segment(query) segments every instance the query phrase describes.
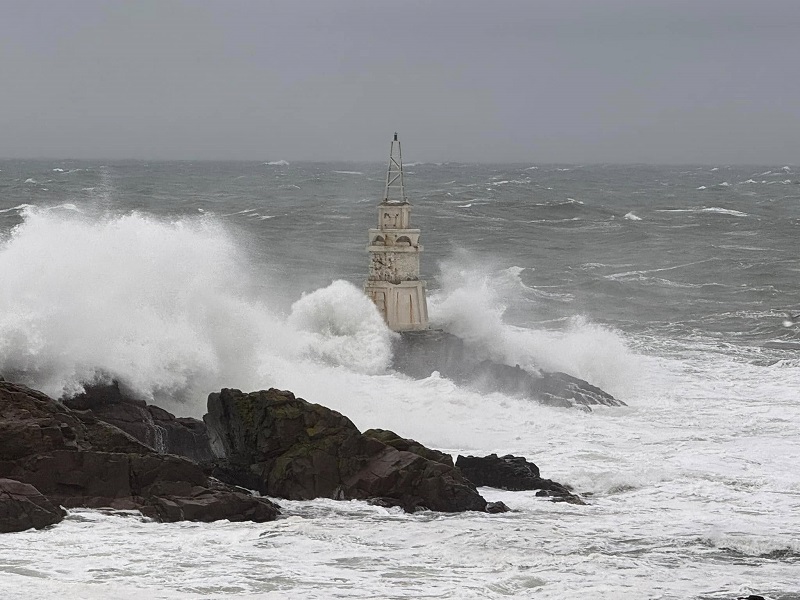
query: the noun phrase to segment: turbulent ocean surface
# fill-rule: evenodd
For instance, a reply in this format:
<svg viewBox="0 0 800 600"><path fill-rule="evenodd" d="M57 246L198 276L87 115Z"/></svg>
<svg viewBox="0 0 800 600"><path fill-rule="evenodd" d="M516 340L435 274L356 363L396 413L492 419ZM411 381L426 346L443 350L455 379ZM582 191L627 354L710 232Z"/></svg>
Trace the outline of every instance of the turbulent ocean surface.
<svg viewBox="0 0 800 600"><path fill-rule="evenodd" d="M437 375L418 382L390 372L391 336L360 291L367 272L367 229L375 226L386 173L384 164L83 162L0 160L0 374L58 397L97 377L118 377L178 415L202 416L207 394L222 387L282 388L345 413L362 429L381 426L451 453L524 455L538 464L543 476L573 485L590 505L556 504L530 493L481 489L487 500L503 500L514 511L502 515L407 513L356 502L282 502L284 517L269 524L155 524L133 514L75 510L55 528L0 536L0 596L7 598L535 598L727 599L752 593L789 600L800 596L800 324L785 326L786 311L800 312L800 167L779 165L755 167L406 164L406 186L425 249L422 258L433 325L462 336L509 364L565 371L606 389L629 406L582 411L551 408L500 394L477 394Z"/></svg>

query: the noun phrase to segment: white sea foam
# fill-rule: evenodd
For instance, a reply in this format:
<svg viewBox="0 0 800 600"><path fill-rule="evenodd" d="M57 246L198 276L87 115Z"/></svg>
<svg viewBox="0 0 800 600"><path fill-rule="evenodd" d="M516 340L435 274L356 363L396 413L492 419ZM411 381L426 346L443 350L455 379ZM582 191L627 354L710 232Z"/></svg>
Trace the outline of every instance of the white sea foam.
<svg viewBox="0 0 800 600"><path fill-rule="evenodd" d="M28 208L29 208L33 205L25 204L21 204L16 206L4 209L0 209L0 213L12 212L13 211L21 212Z"/></svg>
<svg viewBox="0 0 800 600"><path fill-rule="evenodd" d="M339 170L335 170L332 172L340 174L357 175L363 175L363 172L357 171Z"/></svg>
<svg viewBox="0 0 800 600"><path fill-rule="evenodd" d="M24 183L36 184L38 182L32 178L27 178Z"/></svg>
<svg viewBox="0 0 800 600"><path fill-rule="evenodd" d="M577 317L559 331L515 328L504 321L503 305L529 298L529 267L481 263L461 253L442 266L441 291L431 295L431 318L460 332L493 355L525 365L528 359L576 374L619 394L631 406L583 412L551 408L500 394L478 394L435 375L417 382L382 371L371 355L385 353L387 334L357 288L339 281L297 300L286 318L250 289L247 259L223 225L208 218L166 220L136 215L93 217L74 211L23 210L24 220L0 248L0 373L9 376L9 365L27 366L31 384L52 380L55 392L76 373L100 368L150 389L184 389L186 381L199 381L202 394L222 385L253 389L273 384L345 413L360 427L387 427L434 447L476 454L512 452L535 460L545 476L574 485L590 505L554 504L531 493L481 489L487 499L504 501L515 511L501 515L420 513L412 515L359 502L282 502L284 517L272 523L154 523L132 514L75 510L57 527L0 536L0 593L2 597L181 598L246 596L272 598L421 597L432 593L449 598L705 597L730 598L761 592L777 598L797 590L797 423L800 419L800 366L793 358L767 366L720 349L719 339L634 338ZM203 413L200 405L177 407L183 415Z"/></svg>
<svg viewBox="0 0 800 600"><path fill-rule="evenodd" d="M150 398L162 394L201 398L219 385L254 386L258 351L269 338L291 351L293 338L259 301L248 297L248 274L233 238L209 219L164 221L136 214L98 219L74 212L25 209L24 220L0 248L0 341L0 372L16 375L54 396L77 390L99 372L118 377Z"/></svg>
<svg viewBox="0 0 800 600"><path fill-rule="evenodd" d="M698 190L706 190L707 188L708 187L702 185L696 188Z"/></svg>
<svg viewBox="0 0 800 600"><path fill-rule="evenodd" d="M615 393L624 393L626 380L637 367L635 358L618 332L592 323L581 317L573 318L565 331L536 330L511 326L505 323L503 317L507 304L513 296L518 296L524 287L519 277L519 267L498 270L493 265L480 263L459 253L454 259L441 263L441 289L429 298L429 308L432 324L461 337L493 359L529 368L564 371Z"/></svg>
<svg viewBox="0 0 800 600"><path fill-rule="evenodd" d="M270 166L289 166L289 162L285 160L279 160L275 161L266 162L263 164Z"/></svg>
<svg viewBox="0 0 800 600"><path fill-rule="evenodd" d="M205 395L223 386L253 389L271 386L324 392L326 369L343 369L345 379L360 373L383 373L391 358L391 333L361 290L341 280L296 300L287 319L272 310L265 298L255 296L247 261L231 235L219 223L208 217L167 221L137 214L98 217L80 213L19 207L24 219L0 248L0 369L0 373L26 382L54 396L74 392L96 378L116 377L143 395L184 414L202 414ZM169 403L167 399L188 401L182 408Z"/></svg>
<svg viewBox="0 0 800 600"><path fill-rule="evenodd" d="M749 215L743 212L731 209L727 209L718 207L708 207L703 209L699 212L709 213L713 213L724 214L732 216L741 217L748 217Z"/></svg>
<svg viewBox="0 0 800 600"><path fill-rule="evenodd" d="M642 219L632 212L629 212L624 215L624 219L628 220L637 221L641 221Z"/></svg>
<svg viewBox="0 0 800 600"><path fill-rule="evenodd" d="M381 373L388 367L391 360L391 342L393 334L386 326L376 307L360 289L345 281L335 281L329 286L305 295L293 305L287 322L304 336L303 351L312 357L362 373Z"/></svg>

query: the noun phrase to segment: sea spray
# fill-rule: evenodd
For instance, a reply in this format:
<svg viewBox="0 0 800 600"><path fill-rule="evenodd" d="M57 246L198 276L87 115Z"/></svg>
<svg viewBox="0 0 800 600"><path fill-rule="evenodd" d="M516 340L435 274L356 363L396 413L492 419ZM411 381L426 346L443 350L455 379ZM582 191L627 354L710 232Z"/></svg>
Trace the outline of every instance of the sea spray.
<svg viewBox="0 0 800 600"><path fill-rule="evenodd" d="M563 371L586 380L616 395L625 395L631 379L639 369L637 357L629 348L622 334L615 330L592 322L580 315L570 318L564 330L554 330L523 328L508 324L504 319L506 306L513 303L520 304L520 298L531 289L521 283L519 268L504 268L486 261L477 263L468 252L458 251L453 258L441 262L440 289L429 296L429 307L432 326L441 328L464 339L478 352L493 360L533 370Z"/></svg>
<svg viewBox="0 0 800 600"><path fill-rule="evenodd" d="M250 296L246 263L232 236L211 219L162 220L136 213L98 218L72 212L29 209L24 210L23 219L0 248L0 277L5 283L0 289L0 372L57 396L75 392L99 373L120 379L144 397L203 400L209 391L222 385L252 387L263 383L255 380L257 350L268 344L291 349L293 337L260 300Z"/></svg>
<svg viewBox="0 0 800 600"><path fill-rule="evenodd" d="M345 281L337 280L328 286L305 295L293 304L287 323L297 330L302 337L304 354L333 365L339 365L360 373L375 374L383 372L390 365L392 353L391 342L395 334L388 329L376 307L359 288Z"/></svg>
<svg viewBox="0 0 800 600"><path fill-rule="evenodd" d="M22 221L0 247L0 275L6 283L0 291L0 372L55 396L79 392L85 383L114 378L144 398L183 414L201 416L208 393L226 386L249 390L273 386L291 389L313 401L340 403L351 392L363 393L364 403L347 401L341 407L362 411L370 426L382 426L363 405L375 402L376 390L382 389L383 413L397 411L396 423L402 425L408 406L429 406L431 391L448 382L429 381L399 393L411 383L386 371L391 361L392 336L373 305L358 287L341 280L305 295L293 304L288 318L275 311L264 296L263 280L255 287L247 253L239 246L239 238L211 215L168 220L135 213L120 215L24 208ZM534 369L563 370L618 393L632 358L619 334L578 319L564 332L541 331L510 326L503 321L505 301L526 291L517 269L492 266L464 269L461 254L441 266L440 291L431 295L432 323L462 337L495 360ZM436 413L444 421L455 408L445 403ZM279 287L278 282L269 282L265 288Z"/></svg>

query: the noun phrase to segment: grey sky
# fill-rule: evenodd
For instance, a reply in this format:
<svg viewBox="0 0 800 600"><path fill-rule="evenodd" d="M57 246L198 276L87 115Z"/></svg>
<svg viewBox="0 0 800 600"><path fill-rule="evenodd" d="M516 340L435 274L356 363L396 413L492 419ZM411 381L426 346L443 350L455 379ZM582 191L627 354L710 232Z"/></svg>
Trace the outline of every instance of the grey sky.
<svg viewBox="0 0 800 600"><path fill-rule="evenodd" d="M383 160L390 133L400 131L407 160L448 161L746 163L800 163L800 0L483 0L412 0L176 1L0 0L0 157L149 158L287 160Z"/></svg>

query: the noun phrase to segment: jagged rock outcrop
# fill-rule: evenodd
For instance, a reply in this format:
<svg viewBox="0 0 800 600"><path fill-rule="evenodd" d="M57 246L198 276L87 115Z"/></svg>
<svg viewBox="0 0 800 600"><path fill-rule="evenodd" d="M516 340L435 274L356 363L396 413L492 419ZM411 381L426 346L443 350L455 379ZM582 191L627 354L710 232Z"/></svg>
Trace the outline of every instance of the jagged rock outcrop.
<svg viewBox="0 0 800 600"><path fill-rule="evenodd" d="M37 490L34 486L11 479L0 478L0 533L6 533L26 530L31 528L40 529L58 523L63 519L65 512L59 507L54 505Z"/></svg>
<svg viewBox="0 0 800 600"><path fill-rule="evenodd" d="M623 402L588 382L561 372L531 372L516 366L507 365L484 359L469 348L462 339L440 330L402 332L394 342L393 369L415 378L426 378L435 370L443 376L460 384L470 385L481 391L493 392L498 391L511 395L522 396L551 406L588 408L594 405L623 406Z"/></svg>
<svg viewBox="0 0 800 600"><path fill-rule="evenodd" d="M160 454L119 429L98 419L89 411L74 411L38 391L6 382L0 383L0 476L32 485L53 503L69 508L74 507L137 509L147 516L166 521L183 520L211 521L219 519L265 521L274 519L280 512L274 504L208 477L197 464L183 457Z"/></svg>
<svg viewBox="0 0 800 600"><path fill-rule="evenodd" d="M453 465L431 460L413 452L397 449L375 438L362 434L348 418L337 412L294 396L291 392L274 389L247 393L231 389L224 389L208 397L208 413L204 418L209 430L213 450L221 458L214 472L223 480L255 489L264 494L298 500L322 497L341 499L380 499L385 504L398 505L409 511L420 508L449 512L486 509L486 502Z"/></svg>
<svg viewBox="0 0 800 600"><path fill-rule="evenodd" d="M402 437L390 430L378 429L370 429L363 432L363 435L377 439L384 443L397 449L398 450L411 452L419 455L427 459L450 466L454 466L453 460L451 455L437 450L428 448L414 440Z"/></svg>
<svg viewBox="0 0 800 600"><path fill-rule="evenodd" d="M499 457L495 453L484 457L464 456L458 455L456 465L468 480L478 487L490 487L512 491L537 490L537 496L549 496L555 501L561 501L577 504L585 504L569 487L548 479L541 478L539 468L533 463L528 461L523 457L518 457L510 455Z"/></svg>
<svg viewBox="0 0 800 600"><path fill-rule="evenodd" d="M160 453L173 454L186 457L200 463L213 459L205 424L198 419L177 417L155 405L149 405L143 400L124 390L116 380L108 384L99 384L87 385L84 392L73 397L61 399L65 405L74 410L89 410L100 420L114 425Z"/></svg>

